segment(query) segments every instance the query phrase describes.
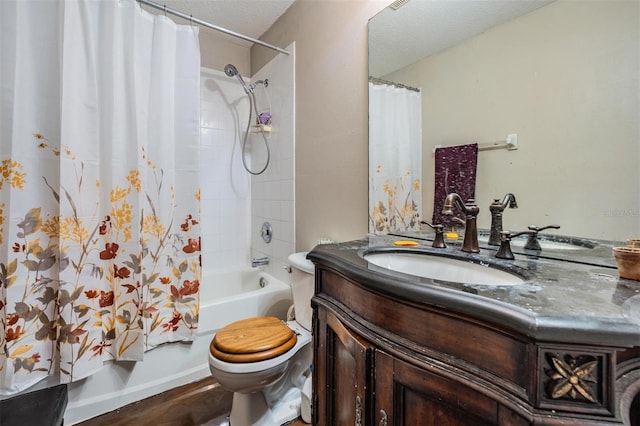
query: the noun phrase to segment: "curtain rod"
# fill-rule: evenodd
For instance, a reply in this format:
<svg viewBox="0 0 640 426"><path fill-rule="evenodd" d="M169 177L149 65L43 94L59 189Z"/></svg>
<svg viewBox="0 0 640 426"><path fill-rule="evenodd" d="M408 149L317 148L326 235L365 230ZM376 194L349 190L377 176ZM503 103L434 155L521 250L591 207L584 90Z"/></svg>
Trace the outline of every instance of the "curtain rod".
<svg viewBox="0 0 640 426"><path fill-rule="evenodd" d="M184 19L189 21L191 23L195 23L204 27L208 28L245 40L279 52L287 55L291 54L287 50L271 45L262 41L218 26L183 13L150 0L137 0L139 3L147 5L154 8Z"/></svg>
<svg viewBox="0 0 640 426"><path fill-rule="evenodd" d="M375 77L369 76L368 81L374 83L374 84L385 85L391 85L395 87L402 88L413 91L419 92L422 91L418 88L416 88L402 84L390 81Z"/></svg>

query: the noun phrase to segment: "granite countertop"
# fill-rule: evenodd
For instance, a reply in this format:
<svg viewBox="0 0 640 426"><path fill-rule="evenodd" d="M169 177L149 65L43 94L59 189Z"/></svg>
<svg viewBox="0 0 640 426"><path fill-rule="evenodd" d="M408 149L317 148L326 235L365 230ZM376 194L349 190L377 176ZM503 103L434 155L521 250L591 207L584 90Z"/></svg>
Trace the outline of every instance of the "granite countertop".
<svg viewBox="0 0 640 426"><path fill-rule="evenodd" d="M481 248L481 252L476 254L462 252L459 245L450 245L445 249L432 249L430 241L418 239L419 247L402 248L394 246L393 241L405 238L372 235L360 240L316 246L307 256L312 262L324 264L355 280L371 290L414 303L426 304L475 317L516 331L533 338L550 342L578 343L626 347L640 346L640 282L619 278L617 269L597 260L597 256L591 255L596 261L592 264L579 257L577 261L571 261L571 251L563 251L564 260L520 254L514 249L515 260L495 259L495 249ZM456 258L491 266L511 272L524 278L523 284L509 286L491 286L441 281L404 274L370 264L363 258L363 254L372 251L416 252Z"/></svg>
<svg viewBox="0 0 640 426"><path fill-rule="evenodd" d="M537 238L543 245L547 242L554 244L564 244L567 248L563 249L545 248L539 251L524 250L524 242L528 239L526 235L517 237L512 240L511 247L513 254L525 254L530 258L538 258L564 260L579 263L616 268L616 263L612 253L613 247L626 246L624 242L582 238L552 234L540 233ZM429 241L433 241L435 234L430 231L400 233L395 236ZM496 252L500 246L492 246L487 243L490 231L486 229L479 229L479 247ZM447 245L462 247L463 235L462 233L456 241L446 240Z"/></svg>

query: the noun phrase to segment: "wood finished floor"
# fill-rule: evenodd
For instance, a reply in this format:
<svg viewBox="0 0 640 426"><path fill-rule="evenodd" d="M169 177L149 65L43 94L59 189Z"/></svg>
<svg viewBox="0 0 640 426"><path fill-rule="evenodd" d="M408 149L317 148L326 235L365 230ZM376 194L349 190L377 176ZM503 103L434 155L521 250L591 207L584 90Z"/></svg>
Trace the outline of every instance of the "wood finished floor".
<svg viewBox="0 0 640 426"><path fill-rule="evenodd" d="M228 425L228 416L231 406L232 394L219 386L213 378L207 378L197 382L179 387L149 398L134 403L78 424L80 426L177 426L221 426ZM302 426L307 424L298 419L286 424L289 426Z"/></svg>

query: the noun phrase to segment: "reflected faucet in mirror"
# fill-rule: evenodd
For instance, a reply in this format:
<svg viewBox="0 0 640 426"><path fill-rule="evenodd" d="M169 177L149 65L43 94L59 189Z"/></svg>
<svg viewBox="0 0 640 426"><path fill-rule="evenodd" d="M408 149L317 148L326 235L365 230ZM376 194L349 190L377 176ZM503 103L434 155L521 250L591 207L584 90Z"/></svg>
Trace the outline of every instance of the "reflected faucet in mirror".
<svg viewBox="0 0 640 426"><path fill-rule="evenodd" d="M502 216L504 211L507 207L512 208L517 208L517 202L514 194L510 193L506 193L501 203L499 199L494 199L494 201L489 208L491 215L491 223L490 234L488 242L489 245L499 246L501 243L501 236L500 234L503 230Z"/></svg>
<svg viewBox="0 0 640 426"><path fill-rule="evenodd" d="M501 231L500 236L501 244L495 256L497 258L512 260L514 259L510 244L512 238L522 235L528 235L527 241L524 247L527 250L538 251L542 250L540 244L537 238L539 232L548 229L559 229L560 225L550 225L545 227L529 226L527 231L513 233L509 231Z"/></svg>
<svg viewBox="0 0 640 426"><path fill-rule="evenodd" d="M531 237L535 232L530 230L514 233L509 232L511 231L501 231L500 234L501 240L500 247L494 256L497 258L509 260L514 260L515 258L512 252L510 244L511 239L518 236L527 234Z"/></svg>
<svg viewBox="0 0 640 426"><path fill-rule="evenodd" d="M532 250L540 251L541 247L539 242L537 238L539 232L548 229L560 229L560 225L550 225L542 227L532 226L528 226L530 233L527 242L524 247L525 249Z"/></svg>
<svg viewBox="0 0 640 426"><path fill-rule="evenodd" d="M475 200L471 199L465 204L457 193L449 193L445 199L442 214L447 215L453 215L453 206L456 205L466 216L464 236L462 251L474 253L478 253L479 251L477 224L477 216L479 212L479 207L475 204Z"/></svg>

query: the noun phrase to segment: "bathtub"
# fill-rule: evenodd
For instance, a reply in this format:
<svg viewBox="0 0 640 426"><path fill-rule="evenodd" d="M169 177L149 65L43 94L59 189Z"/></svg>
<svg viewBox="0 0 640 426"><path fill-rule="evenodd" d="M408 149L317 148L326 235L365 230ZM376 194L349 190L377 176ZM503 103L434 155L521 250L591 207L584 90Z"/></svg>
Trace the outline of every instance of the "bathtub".
<svg viewBox="0 0 640 426"><path fill-rule="evenodd" d="M64 415L65 424L74 424L110 411L128 404L185 384L205 378L210 375L208 363L208 346L216 330L233 321L253 316L271 315L284 319L292 302L290 286L256 269L210 273L203 276L200 292L201 297L199 326L196 339L190 343L167 343L147 352L143 362L123 361L105 363L104 368L87 378L68 385L69 402Z"/></svg>

